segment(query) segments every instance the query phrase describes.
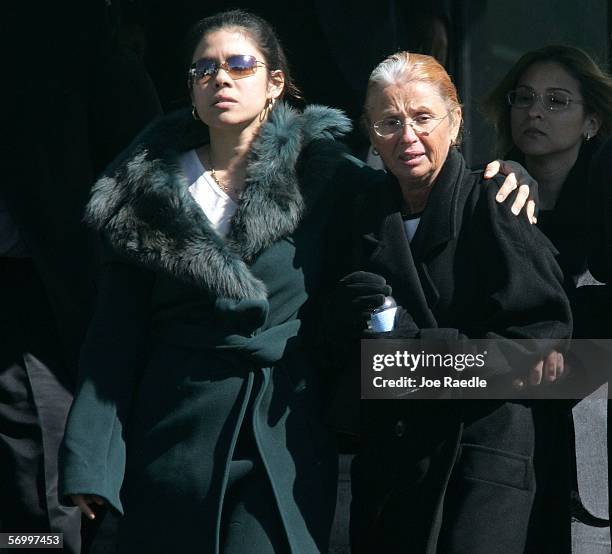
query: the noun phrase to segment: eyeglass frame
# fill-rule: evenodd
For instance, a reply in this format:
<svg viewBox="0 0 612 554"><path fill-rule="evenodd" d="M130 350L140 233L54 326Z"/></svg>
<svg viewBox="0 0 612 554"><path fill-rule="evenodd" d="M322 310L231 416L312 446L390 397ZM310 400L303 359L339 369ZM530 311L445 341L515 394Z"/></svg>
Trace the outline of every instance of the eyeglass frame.
<svg viewBox="0 0 612 554"><path fill-rule="evenodd" d="M571 98L567 98L563 107L556 109L551 106L547 106L544 102L544 96L552 94L551 92L542 94L538 94L533 88L522 85L522 87L530 91L532 100L528 106L517 106L512 103L510 96L518 90L516 89L512 89L506 93L505 98L508 104L512 108L522 110L532 108L535 103L539 101L541 105L546 111L559 112L567 110L571 104L584 104L584 100L578 100Z"/></svg>
<svg viewBox="0 0 612 554"><path fill-rule="evenodd" d="M240 80L255 75L258 67L267 67L265 63L258 60L253 55L247 54L235 54L230 56L225 60L221 62L214 60L211 58L200 58L191 64L188 71L188 86L191 87L196 82L195 71L198 63L202 60L211 60L215 65L214 71L208 75L208 78L201 84L203 85L207 83L217 75L220 69L222 69L229 75L232 80ZM254 60L253 73L243 76L233 77L230 71L230 67L227 60L234 57L240 57L244 58L248 57Z"/></svg>
<svg viewBox="0 0 612 554"><path fill-rule="evenodd" d="M413 132L418 136L429 136L434 131L435 131L444 119L450 116L450 112L447 112L444 116L438 117L431 117L428 121L435 120L437 121L436 125L431 130L425 131L416 130L414 126L415 122L412 118L388 117L382 119L372 123L372 128L377 136L381 138L389 138L403 132L406 125L410 126ZM383 135L378 131L377 125L388 119L396 119L402 123L401 129L402 130L391 134Z"/></svg>

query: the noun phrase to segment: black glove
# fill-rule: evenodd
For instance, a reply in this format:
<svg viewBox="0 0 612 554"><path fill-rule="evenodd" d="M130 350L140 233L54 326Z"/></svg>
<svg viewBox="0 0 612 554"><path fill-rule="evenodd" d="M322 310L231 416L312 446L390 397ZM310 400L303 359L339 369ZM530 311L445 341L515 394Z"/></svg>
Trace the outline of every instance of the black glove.
<svg viewBox="0 0 612 554"><path fill-rule="evenodd" d="M365 339L412 339L418 337L420 330L410 313L400 306L398 306L395 316L394 328L390 331L386 332L380 332L369 330L365 330L361 336Z"/></svg>
<svg viewBox="0 0 612 554"><path fill-rule="evenodd" d="M358 271L345 276L339 281L329 305L330 315L337 332L349 336L358 335L365 328L372 311L383 304L386 296L391 295L392 290L383 277L377 274L362 271Z"/></svg>

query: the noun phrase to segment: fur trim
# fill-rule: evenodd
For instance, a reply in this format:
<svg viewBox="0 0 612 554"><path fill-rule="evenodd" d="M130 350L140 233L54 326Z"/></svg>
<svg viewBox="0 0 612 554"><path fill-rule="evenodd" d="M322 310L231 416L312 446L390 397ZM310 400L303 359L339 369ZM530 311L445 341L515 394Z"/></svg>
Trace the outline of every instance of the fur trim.
<svg viewBox="0 0 612 554"><path fill-rule="evenodd" d="M208 142L207 128L183 110L154 122L112 166L94 186L85 219L103 234L117 252L148 268L165 272L183 281L207 289L216 296L240 299L266 297L265 285L250 272L248 266L261 251L296 229L307 208L308 196L301 190L296 168L300 154L309 143L321 139L331 140L350 130L350 122L340 111L320 106L311 106L301 113L283 104L276 106L254 142L248 163L245 188L227 240L218 235L189 192L187 182L179 167L178 160L179 154Z"/></svg>

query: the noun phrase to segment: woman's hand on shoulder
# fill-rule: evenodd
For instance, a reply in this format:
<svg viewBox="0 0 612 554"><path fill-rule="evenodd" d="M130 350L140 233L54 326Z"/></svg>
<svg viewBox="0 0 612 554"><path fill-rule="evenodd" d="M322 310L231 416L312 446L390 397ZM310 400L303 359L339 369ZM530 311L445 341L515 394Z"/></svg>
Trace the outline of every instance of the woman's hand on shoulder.
<svg viewBox="0 0 612 554"><path fill-rule="evenodd" d="M90 505L95 505L102 506L106 505L106 501L101 497L97 495L91 494L75 494L70 496L72 501L81 511L87 518L91 520L95 519L95 512L91 509Z"/></svg>
<svg viewBox="0 0 612 554"><path fill-rule="evenodd" d="M494 160L487 165L484 172L484 178L489 179L499 174L504 175L505 179L496 196L496 200L500 203L504 202L512 192L519 188L513 199L511 210L515 215L519 214L524 207L528 218L531 224L537 223L536 211L538 200L538 183L528 172L522 165L515 161L501 160Z"/></svg>

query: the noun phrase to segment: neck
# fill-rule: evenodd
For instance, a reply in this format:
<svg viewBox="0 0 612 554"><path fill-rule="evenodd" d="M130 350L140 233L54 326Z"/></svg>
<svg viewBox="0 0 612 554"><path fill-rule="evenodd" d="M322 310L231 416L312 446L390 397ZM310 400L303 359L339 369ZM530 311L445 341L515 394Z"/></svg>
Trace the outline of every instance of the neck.
<svg viewBox="0 0 612 554"><path fill-rule="evenodd" d="M421 181L407 181L403 182L398 179L405 206L409 214L421 213L425 208L430 194L437 178L441 170L441 165L431 174Z"/></svg>
<svg viewBox="0 0 612 554"><path fill-rule="evenodd" d="M211 128L209 129L210 139L210 144L202 149L206 161L215 171L216 176L230 195L237 200L244 187L246 172L247 158L252 143L259 127L250 126L239 130Z"/></svg>
<svg viewBox="0 0 612 554"><path fill-rule="evenodd" d="M209 152L216 170L230 170L230 168L242 165L246 162L246 158L256 134L256 130L246 128L240 131L210 128L210 137Z"/></svg>
<svg viewBox="0 0 612 554"><path fill-rule="evenodd" d="M432 189L432 185L431 183L419 188L414 188L414 186L406 185L400 183L400 187L405 205L408 213L413 214L420 213L425 209L429 195Z"/></svg>
<svg viewBox="0 0 612 554"><path fill-rule="evenodd" d="M529 172L539 183L540 208L546 210L553 209L555 206L564 184L571 170L575 164L580 150L580 143L576 147L569 151L541 156L525 156L525 162L526 168Z"/></svg>

